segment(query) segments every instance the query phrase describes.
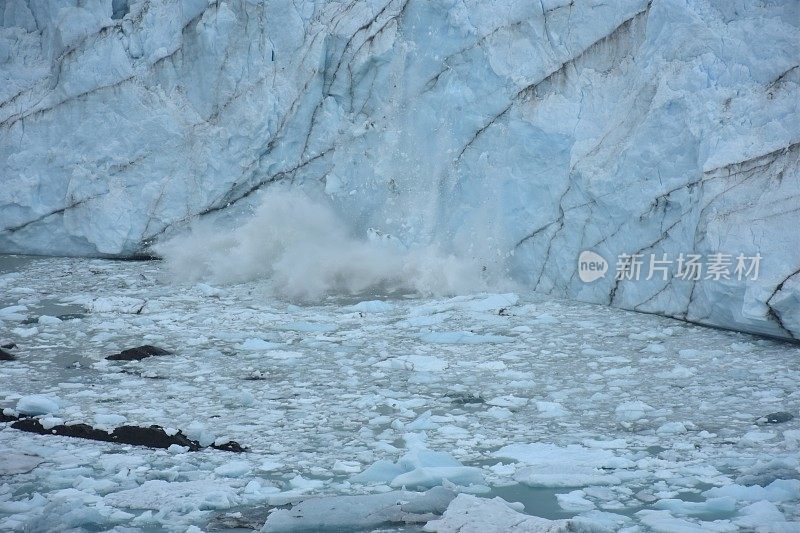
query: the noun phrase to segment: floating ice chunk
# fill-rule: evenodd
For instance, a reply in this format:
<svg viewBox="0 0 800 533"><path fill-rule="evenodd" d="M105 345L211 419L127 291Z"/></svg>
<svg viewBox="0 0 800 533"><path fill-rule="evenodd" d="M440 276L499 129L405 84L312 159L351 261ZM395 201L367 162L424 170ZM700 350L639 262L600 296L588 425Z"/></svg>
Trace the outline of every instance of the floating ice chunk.
<svg viewBox="0 0 800 533"><path fill-rule="evenodd" d="M324 486L324 481L316 479L307 479L300 475L296 475L295 477L289 480L288 484L290 488L301 491L306 491L321 488Z"/></svg>
<svg viewBox="0 0 800 533"><path fill-rule="evenodd" d="M248 495L254 496L258 499L261 499L267 496L276 494L281 492L279 488L271 484L263 485L261 480L255 479L249 481L245 487L243 492Z"/></svg>
<svg viewBox="0 0 800 533"><path fill-rule="evenodd" d="M119 488L119 484L109 479L96 479L80 476L74 483L74 488L86 493L105 494L112 492L114 490ZM131 518L133 515L129 515Z"/></svg>
<svg viewBox="0 0 800 533"><path fill-rule="evenodd" d="M399 464L408 470L419 467L454 467L463 466L460 462L448 453L430 450L423 448L419 448L407 453L399 460Z"/></svg>
<svg viewBox="0 0 800 533"><path fill-rule="evenodd" d="M195 421L188 426L185 433L189 439L198 441L200 445L204 447L209 446L215 442L216 436L212 431L208 430L202 422Z"/></svg>
<svg viewBox="0 0 800 533"><path fill-rule="evenodd" d="M499 420L506 420L511 418L514 416L512 411L506 408L494 406L486 410L487 415Z"/></svg>
<svg viewBox="0 0 800 533"><path fill-rule="evenodd" d="M553 325L559 323L558 319L550 314L544 313L539 315L532 320L533 323L539 325Z"/></svg>
<svg viewBox="0 0 800 533"><path fill-rule="evenodd" d="M277 329L310 333L329 333L337 330L337 326L333 324L318 323L312 322L292 322L280 325Z"/></svg>
<svg viewBox="0 0 800 533"><path fill-rule="evenodd" d="M583 345L586 346L580 350L582 354L597 357L599 361L603 361L605 363L626 363L631 360L626 357L619 355L611 355L611 352L607 352L603 350L599 350L590 346Z"/></svg>
<svg viewBox="0 0 800 533"><path fill-rule="evenodd" d="M25 328L19 327L14 329L13 327L12 332L16 335L23 338L29 338L34 336L39 333L39 329L36 327Z"/></svg>
<svg viewBox="0 0 800 533"><path fill-rule="evenodd" d="M447 313L436 313L438 314L428 315L414 316L398 322L398 325L402 327L418 327L429 326L439 324L445 321L451 317L451 315Z"/></svg>
<svg viewBox="0 0 800 533"><path fill-rule="evenodd" d="M740 439L739 444L744 446L748 446L759 445L767 441L774 439L777 435L773 432L749 431Z"/></svg>
<svg viewBox="0 0 800 533"><path fill-rule="evenodd" d="M468 309L474 311L488 311L511 307L517 303L519 299L518 295L511 293L507 293L505 294L495 294L483 299L470 301L464 306Z"/></svg>
<svg viewBox="0 0 800 533"><path fill-rule="evenodd" d="M587 511L596 508L593 502L585 498L586 494L583 490L575 490L565 494L557 494L556 496L559 506L563 509L569 511Z"/></svg>
<svg viewBox="0 0 800 533"><path fill-rule="evenodd" d="M577 524L574 520L550 520L521 513L520 504L512 504L498 497L491 499L480 498L469 494L459 494L450 504L441 519L430 521L425 525L424 530L429 532L448 533L503 533L511 531L518 533L557 533L573 531L578 531Z"/></svg>
<svg viewBox="0 0 800 533"><path fill-rule="evenodd" d="M628 337L629 339L638 340L642 340L663 339L671 335L672 335L672 331L666 328L662 330L651 330L629 334Z"/></svg>
<svg viewBox="0 0 800 533"><path fill-rule="evenodd" d="M635 401L625 402L617 406L615 410L615 416L618 421L625 422L634 422L641 419L654 410L651 406L641 401L637 400Z"/></svg>
<svg viewBox="0 0 800 533"><path fill-rule="evenodd" d="M334 462L332 467L332 471L336 473L344 473L351 474L360 472L361 468L361 463L354 461L346 461L338 460Z"/></svg>
<svg viewBox="0 0 800 533"><path fill-rule="evenodd" d="M499 371L507 369L507 365L501 361L487 361L479 363L474 367L484 370L488 370Z"/></svg>
<svg viewBox="0 0 800 533"><path fill-rule="evenodd" d="M83 302L88 311L100 313L105 312L111 312L131 314L138 314L142 312L147 302L141 299L122 296L114 296L112 297L100 297L89 301Z"/></svg>
<svg viewBox="0 0 800 533"><path fill-rule="evenodd" d="M187 446L181 446L177 444L171 444L167 449L168 452L172 454L179 454L186 453L191 449Z"/></svg>
<svg viewBox="0 0 800 533"><path fill-rule="evenodd" d="M500 343L513 342L514 338L506 336L486 334L478 334L468 331L455 331L451 332L431 332L420 335L420 339L425 342L439 344L473 344Z"/></svg>
<svg viewBox="0 0 800 533"><path fill-rule="evenodd" d="M368 467L363 471L350 478L351 482L368 484L375 483L389 484L395 478L408 470L397 463L382 459L377 461Z"/></svg>
<svg viewBox="0 0 800 533"><path fill-rule="evenodd" d="M217 480L200 480L181 482L169 482L162 480L153 480L147 481L138 487L109 494L104 497L104 502L108 505L122 508L159 510L166 509L183 513L201 510L218 509L226 509L238 504L240 500L235 490Z"/></svg>
<svg viewBox="0 0 800 533"><path fill-rule="evenodd" d="M48 504L48 500L43 496L37 492L32 495L31 499L12 501L0 501L0 513L17 514L26 513L36 509L42 509Z"/></svg>
<svg viewBox="0 0 800 533"><path fill-rule="evenodd" d="M353 310L358 312L373 313L383 313L388 312L394 309L394 306L388 302L380 300L374 300L370 301L363 301L352 306Z"/></svg>
<svg viewBox="0 0 800 533"><path fill-rule="evenodd" d="M255 351L260 351L277 349L286 346L285 344L266 341L259 338L249 338L240 344L236 345L236 349Z"/></svg>
<svg viewBox="0 0 800 533"><path fill-rule="evenodd" d="M600 440L587 439L582 442L584 446L591 448L608 449L623 449L628 447L628 442L624 439Z"/></svg>
<svg viewBox="0 0 800 533"><path fill-rule="evenodd" d="M396 463L385 460L379 460L362 472L351 477L351 481L361 483L387 483L394 487L419 487L428 488L440 485L446 480L456 484L467 486L484 482L483 477L479 468L464 466L457 459L446 453L419 448L407 453Z"/></svg>
<svg viewBox="0 0 800 533"><path fill-rule="evenodd" d="M760 460L751 466L740 470L741 474L735 478L736 483L744 485L757 485L764 486L776 479L792 479L797 477L799 462L797 457L777 457L772 459ZM711 474L716 475L716 471Z"/></svg>
<svg viewBox="0 0 800 533"><path fill-rule="evenodd" d="M241 477L249 473L251 469L250 463L246 461L231 461L215 468L214 473L220 476L235 478Z"/></svg>
<svg viewBox="0 0 800 533"><path fill-rule="evenodd" d="M22 414L33 416L54 413L58 411L60 407L61 400L55 396L33 395L24 396L18 400L15 410Z"/></svg>
<svg viewBox="0 0 800 533"><path fill-rule="evenodd" d="M741 501L750 501L754 502L764 500L771 502L780 502L796 500L800 497L800 480L794 479L779 479L774 481L765 487L757 485L746 486L737 484L727 485L710 489L702 493L707 498L729 497Z"/></svg>
<svg viewBox="0 0 800 533"><path fill-rule="evenodd" d="M787 430L783 432L784 439L787 445L794 448L800 446L800 430Z"/></svg>
<svg viewBox="0 0 800 533"><path fill-rule="evenodd" d="M432 513L441 513L454 497L453 493L441 488L436 488L423 493L403 491L394 491L380 494L310 498L293 505L291 509L279 509L271 512L261 531L272 533L282 533L308 531L367 531L394 524L422 523L428 520Z"/></svg>
<svg viewBox="0 0 800 533"><path fill-rule="evenodd" d="M580 524L579 531L593 532L605 532L603 531L614 532L621 531L624 527L630 525L632 521L630 517L614 513L596 510L584 511L578 516L573 519L577 524Z"/></svg>
<svg viewBox="0 0 800 533"><path fill-rule="evenodd" d="M56 426L61 425L65 422L62 418L50 416L44 416L39 419L39 422L44 430L50 430Z"/></svg>
<svg viewBox="0 0 800 533"><path fill-rule="evenodd" d="M265 355L272 359L276 359L286 361L291 361L299 359L304 357L303 353L298 351L282 350L272 350L265 352Z"/></svg>
<svg viewBox="0 0 800 533"><path fill-rule="evenodd" d="M740 509L738 517L734 519L735 524L742 528L755 529L763 526L767 524L773 524L773 525L786 523L786 519L784 515L774 503L764 500L749 505ZM800 523L795 523L795 531L799 530Z"/></svg>
<svg viewBox="0 0 800 533"><path fill-rule="evenodd" d="M432 421L432 410L427 410L418 417L413 421L405 425L403 429L407 431L418 431L430 429L434 429L439 425Z"/></svg>
<svg viewBox="0 0 800 533"><path fill-rule="evenodd" d="M0 476L5 476L26 473L31 471L44 461L42 457L35 455L8 450L0 450L0 456L4 457L0 463Z"/></svg>
<svg viewBox="0 0 800 533"><path fill-rule="evenodd" d="M696 370L693 368L684 367L679 365L671 369L663 372L659 372L656 376L661 379L684 379L692 377L696 374Z"/></svg>
<svg viewBox="0 0 800 533"><path fill-rule="evenodd" d="M657 533L705 533L716 530L731 531L730 526L727 528L714 528L712 523L705 523L701 522L700 524L683 519L674 517L669 511L663 510L648 510L637 511L636 515L644 526Z"/></svg>
<svg viewBox="0 0 800 533"><path fill-rule="evenodd" d="M459 439L467 439L471 437L472 433L471 431L465 428L448 424L437 428L439 434L454 440Z"/></svg>
<svg viewBox="0 0 800 533"><path fill-rule="evenodd" d="M62 320L56 317L47 315L41 315L37 320L38 323L45 326L50 325L58 325L62 323Z"/></svg>
<svg viewBox="0 0 800 533"><path fill-rule="evenodd" d="M0 320L12 322L19 322L24 321L27 317L27 307L24 305L14 305L6 307L0 309Z"/></svg>
<svg viewBox="0 0 800 533"><path fill-rule="evenodd" d="M609 450L588 448L577 445L570 445L565 447L544 443L508 445L493 453L495 457L513 459L525 464L528 468L518 468L516 478L519 482L532 486L555 487L579 487L591 485L615 485L621 483L621 478L613 473L613 469L634 466L631 461L618 457Z"/></svg>
<svg viewBox="0 0 800 533"><path fill-rule="evenodd" d="M681 422L669 422L660 426L656 431L657 434L662 435L670 435L683 434L687 432L686 426Z"/></svg>
<svg viewBox="0 0 800 533"><path fill-rule="evenodd" d="M246 390L238 390L232 391L223 399L224 404L230 407L251 407L255 402L255 398L253 394Z"/></svg>
<svg viewBox="0 0 800 533"><path fill-rule="evenodd" d="M559 465L546 465L538 467L528 467L518 469L515 479L521 483L533 487L554 487L559 488L582 487L593 485L619 485L622 481L621 477L590 466L563 463Z"/></svg>
<svg viewBox="0 0 800 533"><path fill-rule="evenodd" d="M109 428L114 428L125 423L127 419L125 416L116 414L96 414L94 418L95 424L96 427Z"/></svg>
<svg viewBox="0 0 800 533"><path fill-rule="evenodd" d="M420 467L399 475L391 481L390 486L395 487L419 487L428 488L440 485L446 480L454 484L466 486L485 483L479 468L474 467L460 466L437 466L435 467Z"/></svg>
<svg viewBox="0 0 800 533"><path fill-rule="evenodd" d="M270 472L278 470L283 468L284 464L278 461L270 460L265 460L261 462L258 468L261 471L266 472Z"/></svg>
<svg viewBox="0 0 800 533"><path fill-rule="evenodd" d="M643 352L655 353L658 354L663 353L667 350L663 344L656 342L647 345L642 351Z"/></svg>
<svg viewBox="0 0 800 533"><path fill-rule="evenodd" d="M577 445L559 446L552 444L537 442L528 444L513 444L505 446L492 454L492 456L512 459L528 465L536 465L570 463L575 464L586 464L602 468L611 468L620 466L620 460L611 451L602 449L592 449Z"/></svg>
<svg viewBox="0 0 800 533"><path fill-rule="evenodd" d="M509 476L513 475L516 471L516 466L512 463L506 464L499 462L493 465L488 468L495 474L499 476Z"/></svg>
<svg viewBox="0 0 800 533"><path fill-rule="evenodd" d="M206 297L220 297L224 295L225 291L223 290L204 283L197 283L196 288Z"/></svg>
<svg viewBox="0 0 800 533"><path fill-rule="evenodd" d="M685 515L694 516L713 515L723 513L733 513L736 509L736 500L731 497L720 497L708 499L704 502L690 502L677 499L664 499L656 501L653 505L656 509L667 510L676 515L687 516Z"/></svg>
<svg viewBox="0 0 800 533"><path fill-rule="evenodd" d="M432 356L417 354L412 354L393 358L378 362L374 365L381 368L398 369L403 369L418 372L440 372L446 370L449 365L445 360Z"/></svg>
<svg viewBox="0 0 800 533"><path fill-rule="evenodd" d="M492 398L486 402L489 405L500 407L519 408L524 407L530 401L526 398L518 397L511 395L505 395Z"/></svg>
<svg viewBox="0 0 800 533"><path fill-rule="evenodd" d="M624 367L612 368L603 371L603 375L610 377L629 376L636 374L637 370L633 367L629 366Z"/></svg>
<svg viewBox="0 0 800 533"><path fill-rule="evenodd" d="M541 417L546 418L561 418L569 415L569 411L564 408L559 402L538 401L535 403Z"/></svg>

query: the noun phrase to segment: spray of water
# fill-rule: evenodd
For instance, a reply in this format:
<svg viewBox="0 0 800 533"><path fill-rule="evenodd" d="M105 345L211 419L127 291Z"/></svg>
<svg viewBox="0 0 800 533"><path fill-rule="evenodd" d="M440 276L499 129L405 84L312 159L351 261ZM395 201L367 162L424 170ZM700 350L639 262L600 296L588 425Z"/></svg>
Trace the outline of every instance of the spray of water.
<svg viewBox="0 0 800 533"><path fill-rule="evenodd" d="M169 269L180 279L218 283L236 283L262 279L273 294L294 300L305 301L315 300L330 294L357 294L369 292L405 291L425 295L446 295L480 291L485 288L481 265L441 251L434 246L406 247L392 239L373 232L361 238L353 237L330 207L295 192L269 192L251 218L238 228L225 231L208 223L196 223L187 234L172 239L157 246L156 251L165 259Z"/></svg>

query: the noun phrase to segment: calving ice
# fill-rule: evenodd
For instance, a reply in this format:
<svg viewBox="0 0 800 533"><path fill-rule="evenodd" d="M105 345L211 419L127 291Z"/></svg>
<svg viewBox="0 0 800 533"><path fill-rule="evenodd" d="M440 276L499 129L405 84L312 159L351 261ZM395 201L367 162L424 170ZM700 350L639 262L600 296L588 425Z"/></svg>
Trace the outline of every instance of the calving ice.
<svg viewBox="0 0 800 533"><path fill-rule="evenodd" d="M421 0L0 0L0 531L265 531L591 532L800 531L800 234L791 231L800 221L800 3L796 0L513 0L432 2Z"/></svg>

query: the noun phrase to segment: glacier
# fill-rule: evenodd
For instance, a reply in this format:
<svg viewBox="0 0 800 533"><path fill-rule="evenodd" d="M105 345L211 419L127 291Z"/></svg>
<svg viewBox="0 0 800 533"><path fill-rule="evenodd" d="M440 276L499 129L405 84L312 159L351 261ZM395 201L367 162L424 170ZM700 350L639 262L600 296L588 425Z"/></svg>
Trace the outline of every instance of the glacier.
<svg viewBox="0 0 800 533"><path fill-rule="evenodd" d="M637 533L656 531L800 531L800 345L532 293L396 298L382 304L339 295L301 306L260 293L261 279L217 287L206 284L164 284L165 262L24 256L14 266L0 261L0 345L16 357L0 364L0 531L421 531L583 531ZM166 449L20 431L15 421L25 411L44 429L81 424L98 432L121 426L160 426L166 435L181 433L203 445L239 442L246 452L175 445ZM107 357L146 341L171 354L127 362Z"/></svg>
<svg viewBox="0 0 800 533"><path fill-rule="evenodd" d="M266 190L290 187L320 198L337 211L348 231L363 235L372 227L405 243L431 245L472 258L540 293L787 338L800 338L800 237L797 233L800 145L800 4L793 0L553 0L445 1L379 0L362 2L157 0L6 0L0 4L0 252L34 254L130 257L149 253L152 245L178 233L197 218L235 225L248 218ZM739 253L763 256L758 280L615 280L612 275L584 284L576 277L578 254L591 249L613 264L619 254Z"/></svg>

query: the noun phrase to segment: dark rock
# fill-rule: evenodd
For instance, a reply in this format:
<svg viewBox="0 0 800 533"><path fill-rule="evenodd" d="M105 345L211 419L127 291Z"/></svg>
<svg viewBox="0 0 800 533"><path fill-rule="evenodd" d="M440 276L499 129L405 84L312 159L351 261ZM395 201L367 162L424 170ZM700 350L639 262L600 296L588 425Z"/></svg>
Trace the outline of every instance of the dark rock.
<svg viewBox="0 0 800 533"><path fill-rule="evenodd" d="M247 451L247 448L241 446L238 442L234 441L230 441L219 445L213 444L211 447L215 449L233 452L237 453L241 453Z"/></svg>
<svg viewBox="0 0 800 533"><path fill-rule="evenodd" d="M150 345L144 345L138 347L124 350L117 354L111 355L106 358L108 360L117 360L130 361L141 360L148 357L170 355L172 352Z"/></svg>
<svg viewBox="0 0 800 533"><path fill-rule="evenodd" d="M68 425L56 425L48 429L44 428L39 420L32 418L26 418L17 420L10 425L13 429L45 435L49 434L102 441L111 442L111 435L105 431L96 429L88 425L83 423Z"/></svg>
<svg viewBox="0 0 800 533"><path fill-rule="evenodd" d="M2 349L0 349L0 361L12 361L16 359L16 357Z"/></svg>
<svg viewBox="0 0 800 533"><path fill-rule="evenodd" d="M766 424L777 424L787 422L793 419L795 416L788 412L777 412L766 415L758 420L759 423Z"/></svg>
<svg viewBox="0 0 800 533"><path fill-rule="evenodd" d="M180 431L170 436L162 427L155 425L144 427L124 425L116 428L111 432L93 427L83 423L65 425L61 424L45 429L38 419L23 416L13 416L0 412L0 422L13 422L10 427L18 430L45 435L55 435L121 444L126 444L156 448L169 448L172 444L188 448L189 451L197 451L203 448L198 441L189 439ZM214 449L239 453L248 450L233 440L220 445L211 445Z"/></svg>
<svg viewBox="0 0 800 533"><path fill-rule="evenodd" d="M188 439L183 433L179 431L173 435L169 435L159 426L153 426L148 427L128 426L121 426L117 428L111 433L115 443L116 442L155 448L167 448L174 444L185 447L188 447L190 451L195 451L201 448L198 442Z"/></svg>
<svg viewBox="0 0 800 533"><path fill-rule="evenodd" d="M12 342L13 343L8 343L0 345L0 348L9 350L12 349L16 348L17 346L16 344Z"/></svg>
<svg viewBox="0 0 800 533"><path fill-rule="evenodd" d="M56 425L48 429L44 428L38 419L32 418L24 418L16 421L10 426L14 429L45 435L49 434L70 437L81 438L98 441L143 446L154 448L167 448L173 444L187 447L192 451L200 450L200 445L195 441L189 440L180 431L174 435L169 435L159 426L142 427L134 426L121 426L116 428L111 432L93 427L82 423L66 425Z"/></svg>
<svg viewBox="0 0 800 533"><path fill-rule="evenodd" d="M0 409L0 422L13 422L21 418L27 418L23 415L16 416L9 414L5 414L6 409Z"/></svg>

